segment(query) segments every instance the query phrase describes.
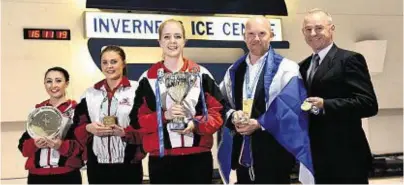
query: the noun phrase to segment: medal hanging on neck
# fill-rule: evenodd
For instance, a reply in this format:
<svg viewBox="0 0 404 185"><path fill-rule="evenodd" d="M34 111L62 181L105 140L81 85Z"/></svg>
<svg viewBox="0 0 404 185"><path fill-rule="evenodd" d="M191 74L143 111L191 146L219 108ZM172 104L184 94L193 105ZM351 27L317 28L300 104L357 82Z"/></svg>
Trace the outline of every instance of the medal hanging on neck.
<svg viewBox="0 0 404 185"><path fill-rule="evenodd" d="M251 112L252 108L253 100L252 98L246 98L248 99L243 99L243 108L242 110L245 115L245 119L246 117L247 119L251 117ZM245 121L246 121L248 120L242 119Z"/></svg>
<svg viewBox="0 0 404 185"><path fill-rule="evenodd" d="M101 109L100 109L102 113L102 122L104 125L105 126L110 126L118 124L117 122L118 122L116 115L118 107L118 101L116 97L112 97L110 101L107 96L105 96L101 104Z"/></svg>
<svg viewBox="0 0 404 185"><path fill-rule="evenodd" d="M247 97L246 99L243 99L243 109L242 109L247 119L251 118L251 114L253 103L253 91L255 86L257 86L257 83L261 72L265 62L263 60L260 64L258 71L257 71L253 81L250 85L250 71L248 66L247 65L247 69L244 82L245 82L245 90Z"/></svg>
<svg viewBox="0 0 404 185"><path fill-rule="evenodd" d="M269 54L267 54L263 61L261 61L258 71L254 72L255 76L253 81L250 85L250 71L247 65L247 67L244 83L246 95L246 99L243 99L243 111L245 115L244 117L245 123L246 124L248 124L251 117L252 108L253 102L253 94L254 89L258 84L258 80L261 75L262 70L265 65L266 62ZM239 162L239 164L243 166L248 168L249 175L251 181L255 181L254 164L254 160L252 152L252 137L249 135L243 135L243 141L240 153Z"/></svg>

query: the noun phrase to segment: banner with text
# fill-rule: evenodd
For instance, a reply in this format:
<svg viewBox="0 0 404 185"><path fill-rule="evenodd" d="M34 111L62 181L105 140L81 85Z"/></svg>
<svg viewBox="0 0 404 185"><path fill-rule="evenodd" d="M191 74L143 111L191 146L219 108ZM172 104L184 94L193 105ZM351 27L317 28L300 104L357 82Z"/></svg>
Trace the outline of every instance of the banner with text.
<svg viewBox="0 0 404 185"><path fill-rule="evenodd" d="M148 14L122 13L89 12L88 12L87 11L85 16L86 36L89 38L117 38L140 39L158 39L158 28L161 23L168 19L175 19L181 21L185 27L187 39L216 40L225 40L236 41L243 40L243 35L245 28L244 22L249 18L233 17L209 16L184 16L170 15ZM274 34L273 41L282 41L281 19L275 18L268 18L268 21L270 21L272 30Z"/></svg>

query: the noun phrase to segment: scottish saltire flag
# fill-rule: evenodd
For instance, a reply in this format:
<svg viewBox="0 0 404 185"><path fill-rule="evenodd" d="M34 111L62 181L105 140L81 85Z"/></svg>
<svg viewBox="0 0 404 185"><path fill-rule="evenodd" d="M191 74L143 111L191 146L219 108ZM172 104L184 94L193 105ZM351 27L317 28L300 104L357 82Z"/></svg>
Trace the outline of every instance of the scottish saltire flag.
<svg viewBox="0 0 404 185"><path fill-rule="evenodd" d="M262 72L264 72L264 81L266 108L266 112L260 116L257 120L276 140L300 162L299 181L304 184L314 184L314 173L310 148L310 142L308 134L308 116L306 112L302 111L300 107L307 96L303 81L299 72L299 67L297 63L282 57L274 52L271 47L268 52L265 62L265 66ZM225 184L229 183L229 177L231 170L231 162L233 138L231 130L223 125L222 130L221 140L219 144L218 154L219 168L222 179ZM227 99L231 107L235 109L234 98L234 86L235 72L241 62L245 62L246 54L233 64L228 70L220 86L223 94ZM231 110L226 113L227 118L236 110Z"/></svg>

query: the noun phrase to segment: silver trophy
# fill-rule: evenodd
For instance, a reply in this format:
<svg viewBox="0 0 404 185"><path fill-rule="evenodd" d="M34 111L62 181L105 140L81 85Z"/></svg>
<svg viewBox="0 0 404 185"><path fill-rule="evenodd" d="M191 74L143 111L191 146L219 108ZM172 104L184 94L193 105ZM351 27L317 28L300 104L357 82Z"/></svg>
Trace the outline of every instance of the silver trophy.
<svg viewBox="0 0 404 185"><path fill-rule="evenodd" d="M26 124L26 129L28 133L32 138L45 137L51 139L58 138L64 138L69 125L69 119L60 112L57 108L50 106L44 106L39 108L38 108L33 111L29 114L27 123Z"/></svg>
<svg viewBox="0 0 404 185"><path fill-rule="evenodd" d="M165 74L164 78L166 89L167 87L167 93L175 103L180 105L183 101L195 83L197 78L197 74L195 70L191 72L179 72L169 73ZM186 129L187 124L185 118L186 117L176 117L170 122L169 122L167 126L172 130L177 130L177 131Z"/></svg>

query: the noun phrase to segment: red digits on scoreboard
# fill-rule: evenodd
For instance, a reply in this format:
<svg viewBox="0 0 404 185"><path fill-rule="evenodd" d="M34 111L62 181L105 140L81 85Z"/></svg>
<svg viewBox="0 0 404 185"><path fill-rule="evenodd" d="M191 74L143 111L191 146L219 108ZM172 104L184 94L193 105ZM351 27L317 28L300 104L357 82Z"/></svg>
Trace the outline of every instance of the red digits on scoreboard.
<svg viewBox="0 0 404 185"><path fill-rule="evenodd" d="M68 35L67 32L68 31L58 31L57 34L57 38L60 39L66 39Z"/></svg>
<svg viewBox="0 0 404 185"><path fill-rule="evenodd" d="M42 38L48 39L52 39L54 36L54 32L50 30L43 30L42 33Z"/></svg>
<svg viewBox="0 0 404 185"><path fill-rule="evenodd" d="M40 36L40 30L30 30L28 33L29 37L34 38L39 38Z"/></svg>

